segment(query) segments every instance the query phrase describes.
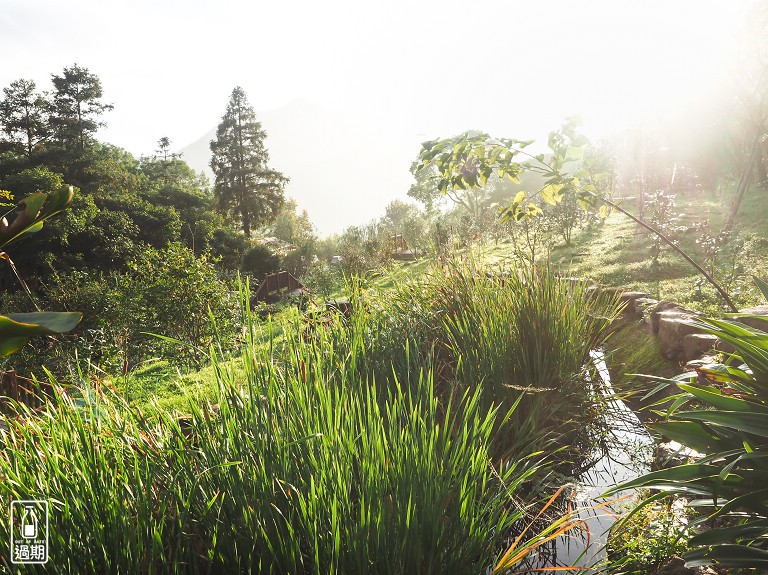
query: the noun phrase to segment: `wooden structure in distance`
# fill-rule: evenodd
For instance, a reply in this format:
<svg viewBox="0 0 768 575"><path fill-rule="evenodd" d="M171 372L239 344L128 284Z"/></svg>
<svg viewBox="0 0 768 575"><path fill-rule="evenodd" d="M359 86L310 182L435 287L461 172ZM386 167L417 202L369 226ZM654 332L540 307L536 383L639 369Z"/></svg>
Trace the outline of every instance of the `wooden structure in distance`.
<svg viewBox="0 0 768 575"><path fill-rule="evenodd" d="M288 271L282 271L277 273L266 275L264 279L260 284L252 299L257 302L262 301L268 301L277 292L278 300L284 289L286 293L300 292L305 290L304 286Z"/></svg>
<svg viewBox="0 0 768 575"><path fill-rule="evenodd" d="M396 260L415 260L415 253L411 250L402 234L398 234L389 237L389 245L392 258Z"/></svg>

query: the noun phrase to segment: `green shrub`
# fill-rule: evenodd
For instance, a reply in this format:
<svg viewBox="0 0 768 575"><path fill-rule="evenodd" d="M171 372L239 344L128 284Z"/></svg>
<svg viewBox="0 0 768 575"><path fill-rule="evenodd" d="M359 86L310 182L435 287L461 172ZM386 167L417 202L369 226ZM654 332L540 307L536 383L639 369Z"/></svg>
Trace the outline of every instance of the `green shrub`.
<svg viewBox="0 0 768 575"><path fill-rule="evenodd" d="M644 575L655 572L668 560L674 556L679 556L688 550L687 540L695 533L689 524L683 500L670 499L651 506L644 507L627 522L621 524L621 528L613 532L608 546L609 572L631 575Z"/></svg>
<svg viewBox="0 0 768 575"><path fill-rule="evenodd" d="M161 344L161 348L168 354L190 359L199 364L205 352L217 335L222 342L228 344L236 331L237 301L230 286L222 280L213 265L205 256L195 256L192 251L178 243L174 243L162 250L149 248L139 253L130 266L130 273L123 277L121 289L126 300L139 305L147 315L147 324L135 324L136 332L147 331L179 340L181 344L168 341Z"/></svg>
<svg viewBox="0 0 768 575"><path fill-rule="evenodd" d="M280 270L280 257L272 252L266 245L258 244L252 246L245 251L242 257L240 268L241 272L249 274L254 277L257 281L261 281L266 275L276 272Z"/></svg>

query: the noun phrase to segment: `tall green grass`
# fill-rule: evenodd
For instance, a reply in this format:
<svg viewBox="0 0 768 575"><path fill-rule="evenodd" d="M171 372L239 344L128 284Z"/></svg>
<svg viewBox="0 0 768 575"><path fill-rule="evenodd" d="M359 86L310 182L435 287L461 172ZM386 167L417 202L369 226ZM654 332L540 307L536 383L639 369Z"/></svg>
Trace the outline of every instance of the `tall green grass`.
<svg viewBox="0 0 768 575"><path fill-rule="evenodd" d="M0 487L5 515L11 499L47 499L51 506L51 559L46 566L28 566L28 572L75 573L480 573L498 560L540 496L535 487L548 465L542 451L553 447L555 421L579 420L570 398L587 384L579 377L590 346L598 340L608 307L542 271L489 277L474 268L435 270L425 281L396 286L385 300L356 288L351 318L338 317L312 330L286 329L282 341L263 345L259 327L246 313L247 339L242 369L213 359L218 389L218 405L190 400L188 417L181 422L175 413L159 408L150 420L112 391L87 393L77 400L60 390L55 404L35 413L17 404L0 452ZM0 517L0 539L10 540L8 517ZM541 352L529 348L547 343ZM9 570L7 556L0 563Z"/></svg>
<svg viewBox="0 0 768 575"><path fill-rule="evenodd" d="M523 444L539 443L541 448L552 443L588 453L597 426L603 425L586 372L591 368L589 352L602 344L620 308L615 295L590 293L583 283L562 280L547 267L484 267L471 262L465 263L451 262L433 269L419 279L396 283L391 291L370 295L371 306L379 312L367 335L383 364L399 365L403 360L402 350L407 341L412 357L416 348L421 356L429 356L434 365L441 394L481 388L481 401L487 410L497 406L506 409L520 401L521 406L504 431L509 448L520 450Z"/></svg>

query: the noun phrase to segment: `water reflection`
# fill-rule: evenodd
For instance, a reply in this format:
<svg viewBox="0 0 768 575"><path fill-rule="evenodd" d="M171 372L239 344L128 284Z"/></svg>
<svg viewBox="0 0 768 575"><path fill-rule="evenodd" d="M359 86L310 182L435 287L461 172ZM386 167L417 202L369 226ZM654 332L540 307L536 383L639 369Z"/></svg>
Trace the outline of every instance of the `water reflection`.
<svg viewBox="0 0 768 575"><path fill-rule="evenodd" d="M609 530L616 519L616 515L631 505L632 494L625 494L620 501L608 504L599 496L610 487L637 477L649 470L653 441L635 413L622 401L615 396L603 351L597 350L591 353L597 376L594 382L596 390L606 403L606 426L611 435L604 453L598 454L599 458L591 468L576 479L573 501L579 508L579 515L589 529L589 536L576 530L558 540L548 557L542 557L530 567L537 568L570 565L589 568L578 573L599 573L605 561L605 549Z"/></svg>

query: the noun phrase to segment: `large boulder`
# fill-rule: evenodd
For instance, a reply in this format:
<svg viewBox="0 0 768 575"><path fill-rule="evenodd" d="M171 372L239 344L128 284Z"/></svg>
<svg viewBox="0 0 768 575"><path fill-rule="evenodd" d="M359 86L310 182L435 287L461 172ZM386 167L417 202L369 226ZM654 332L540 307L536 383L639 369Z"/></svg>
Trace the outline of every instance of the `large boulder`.
<svg viewBox="0 0 768 575"><path fill-rule="evenodd" d="M634 305L635 313L638 317L642 318L647 319L650 313L660 301L652 298L645 297L643 298L638 298L634 300Z"/></svg>
<svg viewBox="0 0 768 575"><path fill-rule="evenodd" d="M619 297L620 301L623 305L623 313L627 315L636 315L635 306L635 302L640 299L647 299L649 294L637 291L626 291L620 293Z"/></svg>
<svg viewBox="0 0 768 575"><path fill-rule="evenodd" d="M694 313L679 304L665 300L661 300L654 306L650 308L650 312L648 315L648 323L651 334L657 335L659 331L659 323L660 315L667 312Z"/></svg>
<svg viewBox="0 0 768 575"><path fill-rule="evenodd" d="M696 359L709 352L714 348L718 341L717 336L710 334L694 333L683 336L683 349L684 361L688 361Z"/></svg>
<svg viewBox="0 0 768 575"><path fill-rule="evenodd" d="M755 306L757 307L747 308L739 311L739 315L735 316L734 319L751 327L764 331L768 331L768 305ZM762 318L749 317L747 316L762 316Z"/></svg>
<svg viewBox="0 0 768 575"><path fill-rule="evenodd" d="M658 329L658 335L660 352L665 358L677 361L686 361L685 355L684 340L686 335L700 333L697 327L692 326L687 323L692 317L690 314L679 311L670 310L662 312L657 315Z"/></svg>

